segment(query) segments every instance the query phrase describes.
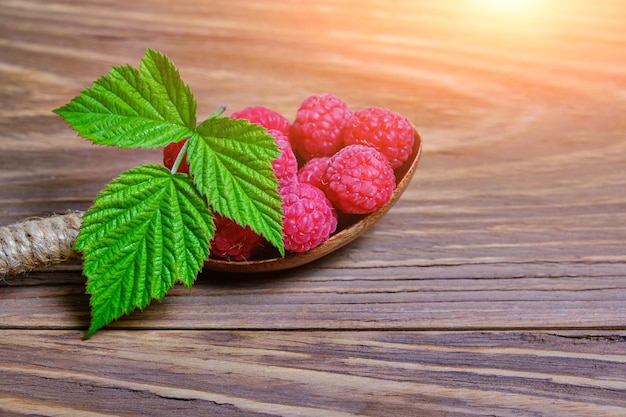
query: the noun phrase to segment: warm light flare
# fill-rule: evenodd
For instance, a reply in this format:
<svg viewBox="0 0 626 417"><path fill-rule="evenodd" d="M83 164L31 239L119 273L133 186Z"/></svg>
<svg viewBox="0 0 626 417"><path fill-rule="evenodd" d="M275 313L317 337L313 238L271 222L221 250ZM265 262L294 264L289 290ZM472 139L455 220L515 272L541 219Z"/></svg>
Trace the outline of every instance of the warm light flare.
<svg viewBox="0 0 626 417"><path fill-rule="evenodd" d="M519 34L522 30L528 34L533 31L545 28L545 21L552 13L547 1L543 0L473 0L471 3L471 14L476 20L480 27L490 30L492 34L497 33L504 34Z"/></svg>
<svg viewBox="0 0 626 417"><path fill-rule="evenodd" d="M507 14L523 14L531 12L536 6L537 0L477 0L478 4L488 12Z"/></svg>

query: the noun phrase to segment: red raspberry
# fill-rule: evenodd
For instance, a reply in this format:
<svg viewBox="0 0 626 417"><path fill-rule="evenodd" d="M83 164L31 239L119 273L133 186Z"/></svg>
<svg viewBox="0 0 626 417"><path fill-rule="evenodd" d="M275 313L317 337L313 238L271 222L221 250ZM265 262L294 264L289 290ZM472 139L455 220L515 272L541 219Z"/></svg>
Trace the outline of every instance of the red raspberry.
<svg viewBox="0 0 626 417"><path fill-rule="evenodd" d="M248 227L243 227L232 220L226 217L216 214L214 222L215 224L215 235L211 242L210 247L211 255L215 258L225 259L235 261L247 260L251 258L255 251L262 246L264 239Z"/></svg>
<svg viewBox="0 0 626 417"><path fill-rule="evenodd" d="M323 181L324 175L329 164L330 158L328 157L317 157L309 160L297 173L298 181L305 183L308 183L317 187L323 190Z"/></svg>
<svg viewBox="0 0 626 417"><path fill-rule="evenodd" d="M280 185L285 185L288 183L297 181L298 162L291 146L289 139L285 134L278 130L269 129L268 133L274 137L275 142L278 146L281 153L272 163L274 171Z"/></svg>
<svg viewBox="0 0 626 417"><path fill-rule="evenodd" d="M303 101L297 112L296 117L291 129L290 138L296 154L306 161L314 157L332 155L343 146L342 136L344 127L352 114L351 109L342 100L331 94L311 95Z"/></svg>
<svg viewBox="0 0 626 417"><path fill-rule="evenodd" d="M345 145L361 144L373 147L385 155L394 169L402 165L408 158L412 151L415 132L410 122L403 116L390 110L376 107L369 107L356 111L345 127L343 137Z"/></svg>
<svg viewBox="0 0 626 417"><path fill-rule="evenodd" d="M255 123L267 129L273 129L278 130L288 136L290 129L290 124L289 120L279 113L277 112L262 106L250 106L231 114L230 118L245 119L252 123Z"/></svg>
<svg viewBox="0 0 626 417"><path fill-rule="evenodd" d="M344 148L332 156L324 178L326 195L339 211L349 214L363 214L372 212L383 206L389 201L396 186L394 172L384 155L371 147L360 145L351 145Z"/></svg>
<svg viewBox="0 0 626 417"><path fill-rule="evenodd" d="M281 195L283 200L283 242L286 250L297 252L304 252L321 244L337 229L337 215L331 204L321 190L309 184L296 182L280 188Z"/></svg>
<svg viewBox="0 0 626 417"><path fill-rule="evenodd" d="M177 142L168 144L163 150L163 163L166 168L170 169L172 168L177 157L185 143L187 139ZM186 159L186 154L179 165L177 172L182 173L189 173L189 165Z"/></svg>

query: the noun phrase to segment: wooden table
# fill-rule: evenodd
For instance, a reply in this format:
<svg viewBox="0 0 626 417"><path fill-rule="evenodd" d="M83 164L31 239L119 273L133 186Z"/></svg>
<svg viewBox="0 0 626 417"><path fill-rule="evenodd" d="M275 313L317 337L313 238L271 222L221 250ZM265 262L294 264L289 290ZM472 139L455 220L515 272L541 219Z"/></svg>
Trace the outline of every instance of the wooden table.
<svg viewBox="0 0 626 417"><path fill-rule="evenodd" d="M200 115L206 117L221 103L231 112L249 105L264 105L293 118L300 102L311 93L333 92L356 109L371 105L387 107L407 116L422 132L425 148L416 176L398 204L368 233L340 251L304 267L273 274L233 275L204 271L191 291L177 285L164 300L118 321L85 342L81 340L89 320L89 308L79 261L3 278L0 290L0 415L61 416L456 416L467 415L626 416L626 25L626 7L621 0L528 1L515 13L484 0L316 1L96 1L0 0L0 225L67 210L85 210L105 184L122 171L145 162L160 162L159 150L124 150L95 146L77 136L61 118L51 113L115 65L137 65L147 47L168 53L198 98Z"/></svg>

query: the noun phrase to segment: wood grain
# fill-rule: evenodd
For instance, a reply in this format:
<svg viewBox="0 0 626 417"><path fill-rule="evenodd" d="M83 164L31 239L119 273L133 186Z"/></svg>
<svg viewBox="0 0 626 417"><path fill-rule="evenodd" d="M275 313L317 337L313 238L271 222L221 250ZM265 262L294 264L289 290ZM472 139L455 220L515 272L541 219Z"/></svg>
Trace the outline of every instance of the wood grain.
<svg viewBox="0 0 626 417"><path fill-rule="evenodd" d="M131 403L133 416L172 415L208 415L321 416L388 415L391 409L397 415L620 415L626 406L624 373L626 369L623 353L624 333L600 334L579 333L455 332L185 332L168 331L148 332L107 332L87 343L80 342L78 332L57 331L34 332L3 331L0 346L11 361L0 361L0 368L6 377L0 385L0 410L75 413L83 415L85 403L103 415L127 415ZM66 368L68 351L75 362L70 369ZM58 392L73 392L73 397L58 397ZM10 341L15 338L21 342L17 346Z"/></svg>
<svg viewBox="0 0 626 417"><path fill-rule="evenodd" d="M626 185L626 8L621 0L527 2L529 10L512 15L487 9L483 0L411 1L354 0L205 2L198 0L121 2L116 0L78 1L0 0L0 226L55 212L87 209L100 189L121 171L145 162L160 162L160 150L124 150L94 146L77 136L52 112L117 64L137 65L147 47L163 51L173 59L198 99L200 118L224 103L230 113L248 105L265 105L293 118L300 102L310 93L335 92L355 109L374 104L403 113L417 126L425 143L419 168L404 195L378 224L345 248L304 267L277 273L242 275L203 271L192 291L176 286L163 302L123 318L85 342L80 340L90 318L80 263L74 262L0 279L0 415L87 416L184 416L209 415L232 416L474 416L621 416L626 414Z"/></svg>

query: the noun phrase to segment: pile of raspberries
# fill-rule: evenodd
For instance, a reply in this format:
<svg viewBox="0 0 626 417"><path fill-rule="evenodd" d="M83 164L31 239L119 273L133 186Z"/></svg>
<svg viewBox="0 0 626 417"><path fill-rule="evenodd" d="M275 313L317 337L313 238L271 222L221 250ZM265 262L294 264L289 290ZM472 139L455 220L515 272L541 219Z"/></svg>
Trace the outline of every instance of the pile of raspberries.
<svg viewBox="0 0 626 417"><path fill-rule="evenodd" d="M262 106L247 107L232 114L230 118L245 119L266 128L269 134L273 136L282 154L272 163L279 185L279 189L283 202L283 240L286 251L305 252L323 243L337 230L339 216L359 215L373 212L388 203L396 186L395 169L403 165L412 152L415 132L410 122L403 116L387 109L370 106L354 112L343 100L331 94L316 94L305 99L299 108L293 123L279 113ZM250 260L267 245L267 241L247 227L243 227L228 218L215 215L215 235L211 243L211 257L233 261ZM167 146L164 150L164 165L170 169L185 141L183 141ZM178 171L189 173L188 165L184 159Z"/></svg>

